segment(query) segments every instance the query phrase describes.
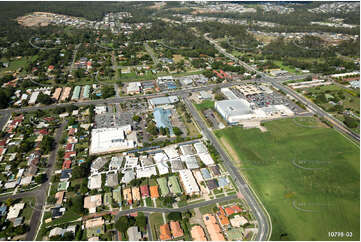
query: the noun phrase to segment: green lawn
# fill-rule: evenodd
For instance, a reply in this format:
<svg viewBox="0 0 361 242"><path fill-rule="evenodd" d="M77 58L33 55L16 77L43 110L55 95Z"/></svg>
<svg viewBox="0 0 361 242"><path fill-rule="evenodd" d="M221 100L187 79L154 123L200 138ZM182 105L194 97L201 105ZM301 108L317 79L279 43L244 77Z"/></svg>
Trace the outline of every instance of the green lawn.
<svg viewBox="0 0 361 242"><path fill-rule="evenodd" d="M295 68L291 66L283 65L282 61L275 61L273 62L283 70L288 71L290 73L296 74L300 74L301 72L296 70Z"/></svg>
<svg viewBox="0 0 361 242"><path fill-rule="evenodd" d="M208 109L214 108L214 101L206 100L203 101L199 104L195 104L195 107L200 111L202 111Z"/></svg>
<svg viewBox="0 0 361 242"><path fill-rule="evenodd" d="M296 120L292 119L285 119L264 123L268 131L263 133L258 129L250 129L246 130L240 127L233 127L215 131L216 136L226 142L227 150L233 158L237 167L242 168L242 172L250 182L271 216L273 231L271 240L360 240L360 165L359 148L333 129L327 128L314 118L308 118L306 125L300 125L305 118ZM329 231L352 232L352 238L338 237L333 239L328 237Z"/></svg>

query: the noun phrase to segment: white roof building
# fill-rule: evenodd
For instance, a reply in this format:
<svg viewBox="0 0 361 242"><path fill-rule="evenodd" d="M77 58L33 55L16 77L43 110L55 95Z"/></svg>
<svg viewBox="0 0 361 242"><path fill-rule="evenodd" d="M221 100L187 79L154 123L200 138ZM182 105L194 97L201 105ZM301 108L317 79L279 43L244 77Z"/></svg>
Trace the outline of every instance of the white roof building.
<svg viewBox="0 0 361 242"><path fill-rule="evenodd" d="M109 169L112 170L120 170L121 166L122 166L123 158L122 156L113 156L111 159L109 166Z"/></svg>
<svg viewBox="0 0 361 242"><path fill-rule="evenodd" d="M234 217L230 219L230 224L231 222L232 227L239 227L244 225L248 223L247 219L242 216L238 215L235 215Z"/></svg>
<svg viewBox="0 0 361 242"><path fill-rule="evenodd" d="M91 167L91 171L93 172L97 172L102 168L103 168L106 163L107 163L107 159L103 157L99 157L97 158L92 162Z"/></svg>
<svg viewBox="0 0 361 242"><path fill-rule="evenodd" d="M184 189L185 193L189 195L196 193L197 193L200 191L197 183L191 171L187 169L179 171L180 179Z"/></svg>
<svg viewBox="0 0 361 242"><path fill-rule="evenodd" d="M17 204L10 206L9 211L7 215L7 219L9 220L14 219L18 217L21 210L24 208L25 204L26 203L17 203Z"/></svg>
<svg viewBox="0 0 361 242"><path fill-rule="evenodd" d="M175 150L175 146L168 146L163 149L166 154L167 155L169 159L175 159L179 157L179 155L176 149Z"/></svg>
<svg viewBox="0 0 361 242"><path fill-rule="evenodd" d="M190 169L195 169L199 168L199 165L197 161L196 157L192 156L181 156L181 160L186 163L187 168Z"/></svg>
<svg viewBox="0 0 361 242"><path fill-rule="evenodd" d="M17 184L18 184L16 180L15 181L11 181L4 184L4 188L6 189L10 189L15 188Z"/></svg>
<svg viewBox="0 0 361 242"><path fill-rule="evenodd" d="M215 102L215 106L216 110L220 113L222 117L230 123L235 123L241 120L249 119L253 117L252 112L250 107L250 103L243 99L234 99L232 100L227 100L217 101Z"/></svg>
<svg viewBox="0 0 361 242"><path fill-rule="evenodd" d="M197 142L199 143L195 143L194 145L195 151L196 149L197 154L208 153L207 147L201 142Z"/></svg>
<svg viewBox="0 0 361 242"><path fill-rule="evenodd" d="M140 82L130 82L129 84L128 82L127 90L127 94L133 94L138 93L140 92L141 84Z"/></svg>
<svg viewBox="0 0 361 242"><path fill-rule="evenodd" d="M102 185L102 183L101 174L95 174L97 175L93 175L88 178L88 188L91 190L96 189L100 189Z"/></svg>
<svg viewBox="0 0 361 242"><path fill-rule="evenodd" d="M161 152L157 153L153 157L155 161L159 172L159 175L161 175L169 173L169 168L167 163L168 159L167 155L165 153Z"/></svg>
<svg viewBox="0 0 361 242"><path fill-rule="evenodd" d="M124 176L122 178L121 182L127 184L134 179L135 179L135 174L133 170L134 169L131 169L123 171Z"/></svg>
<svg viewBox="0 0 361 242"><path fill-rule="evenodd" d="M153 175L157 175L157 171L155 166L150 166L146 167L141 167L136 169L137 178L141 178L146 177L148 178L152 176Z"/></svg>
<svg viewBox="0 0 361 242"><path fill-rule="evenodd" d="M105 128L93 129L91 135L90 154L98 154L111 152L115 152L128 149L135 148L137 144L136 136L131 139L127 139L127 135L131 133L131 125L126 125L121 127L109 128Z"/></svg>
<svg viewBox="0 0 361 242"><path fill-rule="evenodd" d="M97 114L102 114L107 112L107 107L105 106L97 106L94 108L94 112Z"/></svg>
<svg viewBox="0 0 361 242"><path fill-rule="evenodd" d="M28 177L23 177L21 180L20 185L21 185L25 186L30 184L32 180L33 176L26 176Z"/></svg>
<svg viewBox="0 0 361 242"><path fill-rule="evenodd" d="M159 173L159 175L161 175L169 173L169 168L167 162L168 161L164 161L162 162L158 162L156 163Z"/></svg>
<svg viewBox="0 0 361 242"><path fill-rule="evenodd" d="M138 166L138 162L139 158L137 157L130 156L126 156L125 159L124 169L129 169L136 168Z"/></svg>
<svg viewBox="0 0 361 242"><path fill-rule="evenodd" d="M39 92L33 92L31 95L28 103L31 105L35 104L39 94Z"/></svg>
<svg viewBox="0 0 361 242"><path fill-rule="evenodd" d="M234 91L232 91L228 88L221 88L221 91L227 98L228 99L230 100L237 99L239 98L232 92Z"/></svg>
<svg viewBox="0 0 361 242"><path fill-rule="evenodd" d="M203 153L199 154L199 156L201 160L206 166L214 164L214 161L209 153Z"/></svg>

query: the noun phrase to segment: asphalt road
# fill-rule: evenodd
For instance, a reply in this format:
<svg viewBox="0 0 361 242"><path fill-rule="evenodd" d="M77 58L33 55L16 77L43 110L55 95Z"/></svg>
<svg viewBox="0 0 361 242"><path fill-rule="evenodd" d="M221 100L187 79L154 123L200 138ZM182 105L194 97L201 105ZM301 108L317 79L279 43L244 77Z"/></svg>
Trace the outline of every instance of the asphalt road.
<svg viewBox="0 0 361 242"><path fill-rule="evenodd" d="M192 204L178 208L166 208L140 207L126 210L118 211L120 212L116 215L115 220L116 220L120 217L128 214L137 212L152 213L156 213L154 212L160 213L181 212L185 212L191 209L202 207L221 202L237 199L237 195L230 195L232 196L228 196L207 201L200 202L198 203Z"/></svg>
<svg viewBox="0 0 361 242"><path fill-rule="evenodd" d="M262 204L258 201L245 180L240 174L238 170L233 164L229 157L221 146L216 138L206 125L201 117L190 101L186 98L183 99L187 107L198 126L202 131L203 135L207 138L216 149L219 154L224 162L224 164L229 173L233 178L241 193L250 207L253 213L256 218L258 225L258 232L256 238L257 241L261 241L268 240L271 232L271 222L269 217L266 213L264 208Z"/></svg>
<svg viewBox="0 0 361 242"><path fill-rule="evenodd" d="M232 86L240 83L255 82L250 80L248 81L236 81L224 83L213 84L205 86L186 88L182 89L159 92L154 94L149 94L130 96L112 97L114 98L91 100L87 100L75 102L64 103L60 103L48 105L42 105L34 106L19 108L12 108L4 109L0 110L0 115L6 115L15 112L19 113L22 112L26 112L40 110L45 110L52 109L58 107L65 107L70 105L83 106L93 104L93 105L110 104L114 104L127 101L134 100L138 98L151 98L164 96L171 95L183 95L191 92L195 92L205 90L209 90L214 88L219 87L219 88Z"/></svg>

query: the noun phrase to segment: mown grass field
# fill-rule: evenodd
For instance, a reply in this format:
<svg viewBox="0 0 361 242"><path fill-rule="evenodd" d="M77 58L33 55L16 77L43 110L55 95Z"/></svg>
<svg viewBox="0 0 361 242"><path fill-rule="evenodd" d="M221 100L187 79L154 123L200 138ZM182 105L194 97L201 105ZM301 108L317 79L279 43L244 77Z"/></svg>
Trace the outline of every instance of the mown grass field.
<svg viewBox="0 0 361 242"><path fill-rule="evenodd" d="M226 148L234 158L236 165L249 181L271 216L273 229L271 240L360 240L360 165L359 148L334 130L324 127L316 118L291 118L264 123L268 131L263 133L258 129L250 129L246 130L240 127L233 127L215 131L216 136L227 143ZM342 237L330 238L327 233L332 231L343 232L352 232L352 238Z"/></svg>
<svg viewBox="0 0 361 242"><path fill-rule="evenodd" d="M195 104L195 107L200 111L207 110L205 109L210 109L214 108L214 103L216 102L208 100L205 100L200 103L198 104Z"/></svg>

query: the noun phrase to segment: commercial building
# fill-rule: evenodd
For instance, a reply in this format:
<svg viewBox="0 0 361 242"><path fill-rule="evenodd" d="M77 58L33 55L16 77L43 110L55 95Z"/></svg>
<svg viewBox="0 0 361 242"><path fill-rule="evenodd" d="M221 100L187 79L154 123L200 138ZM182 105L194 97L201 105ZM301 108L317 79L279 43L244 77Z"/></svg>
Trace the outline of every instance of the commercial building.
<svg viewBox="0 0 361 242"><path fill-rule="evenodd" d="M173 104L179 101L178 97L176 96L170 96L166 97L161 97L149 99L149 105L153 108L161 106Z"/></svg>
<svg viewBox="0 0 361 242"><path fill-rule="evenodd" d="M167 109L159 108L155 108L153 112L154 118L156 123L156 127L159 129L160 128L168 128L169 130L170 136L174 136L174 134L172 126L170 119L171 115L172 115L171 110Z"/></svg>
<svg viewBox="0 0 361 242"><path fill-rule="evenodd" d="M192 195L199 192L200 191L197 183L191 171L187 169L186 169L179 171L180 180L183 187L183 189L187 195Z"/></svg>
<svg viewBox="0 0 361 242"><path fill-rule="evenodd" d="M93 129L91 135L90 154L100 154L104 153L115 152L133 148L137 147L137 139L135 133L133 133L131 129L131 125L126 125L119 127L111 128L107 128Z"/></svg>
<svg viewBox="0 0 361 242"><path fill-rule="evenodd" d="M225 120L232 124L238 122L242 120L249 119L253 117L250 105L246 100L242 99L231 99L233 100L228 100L216 101L215 103L215 107L216 109Z"/></svg>
<svg viewBox="0 0 361 242"><path fill-rule="evenodd" d="M127 94L139 94L140 92L141 85L140 82L130 82L129 84L128 82L127 90Z"/></svg>
<svg viewBox="0 0 361 242"><path fill-rule="evenodd" d="M227 97L228 100L238 99L238 97L233 93L235 92L233 92L228 88L221 88L221 91L225 97Z"/></svg>

